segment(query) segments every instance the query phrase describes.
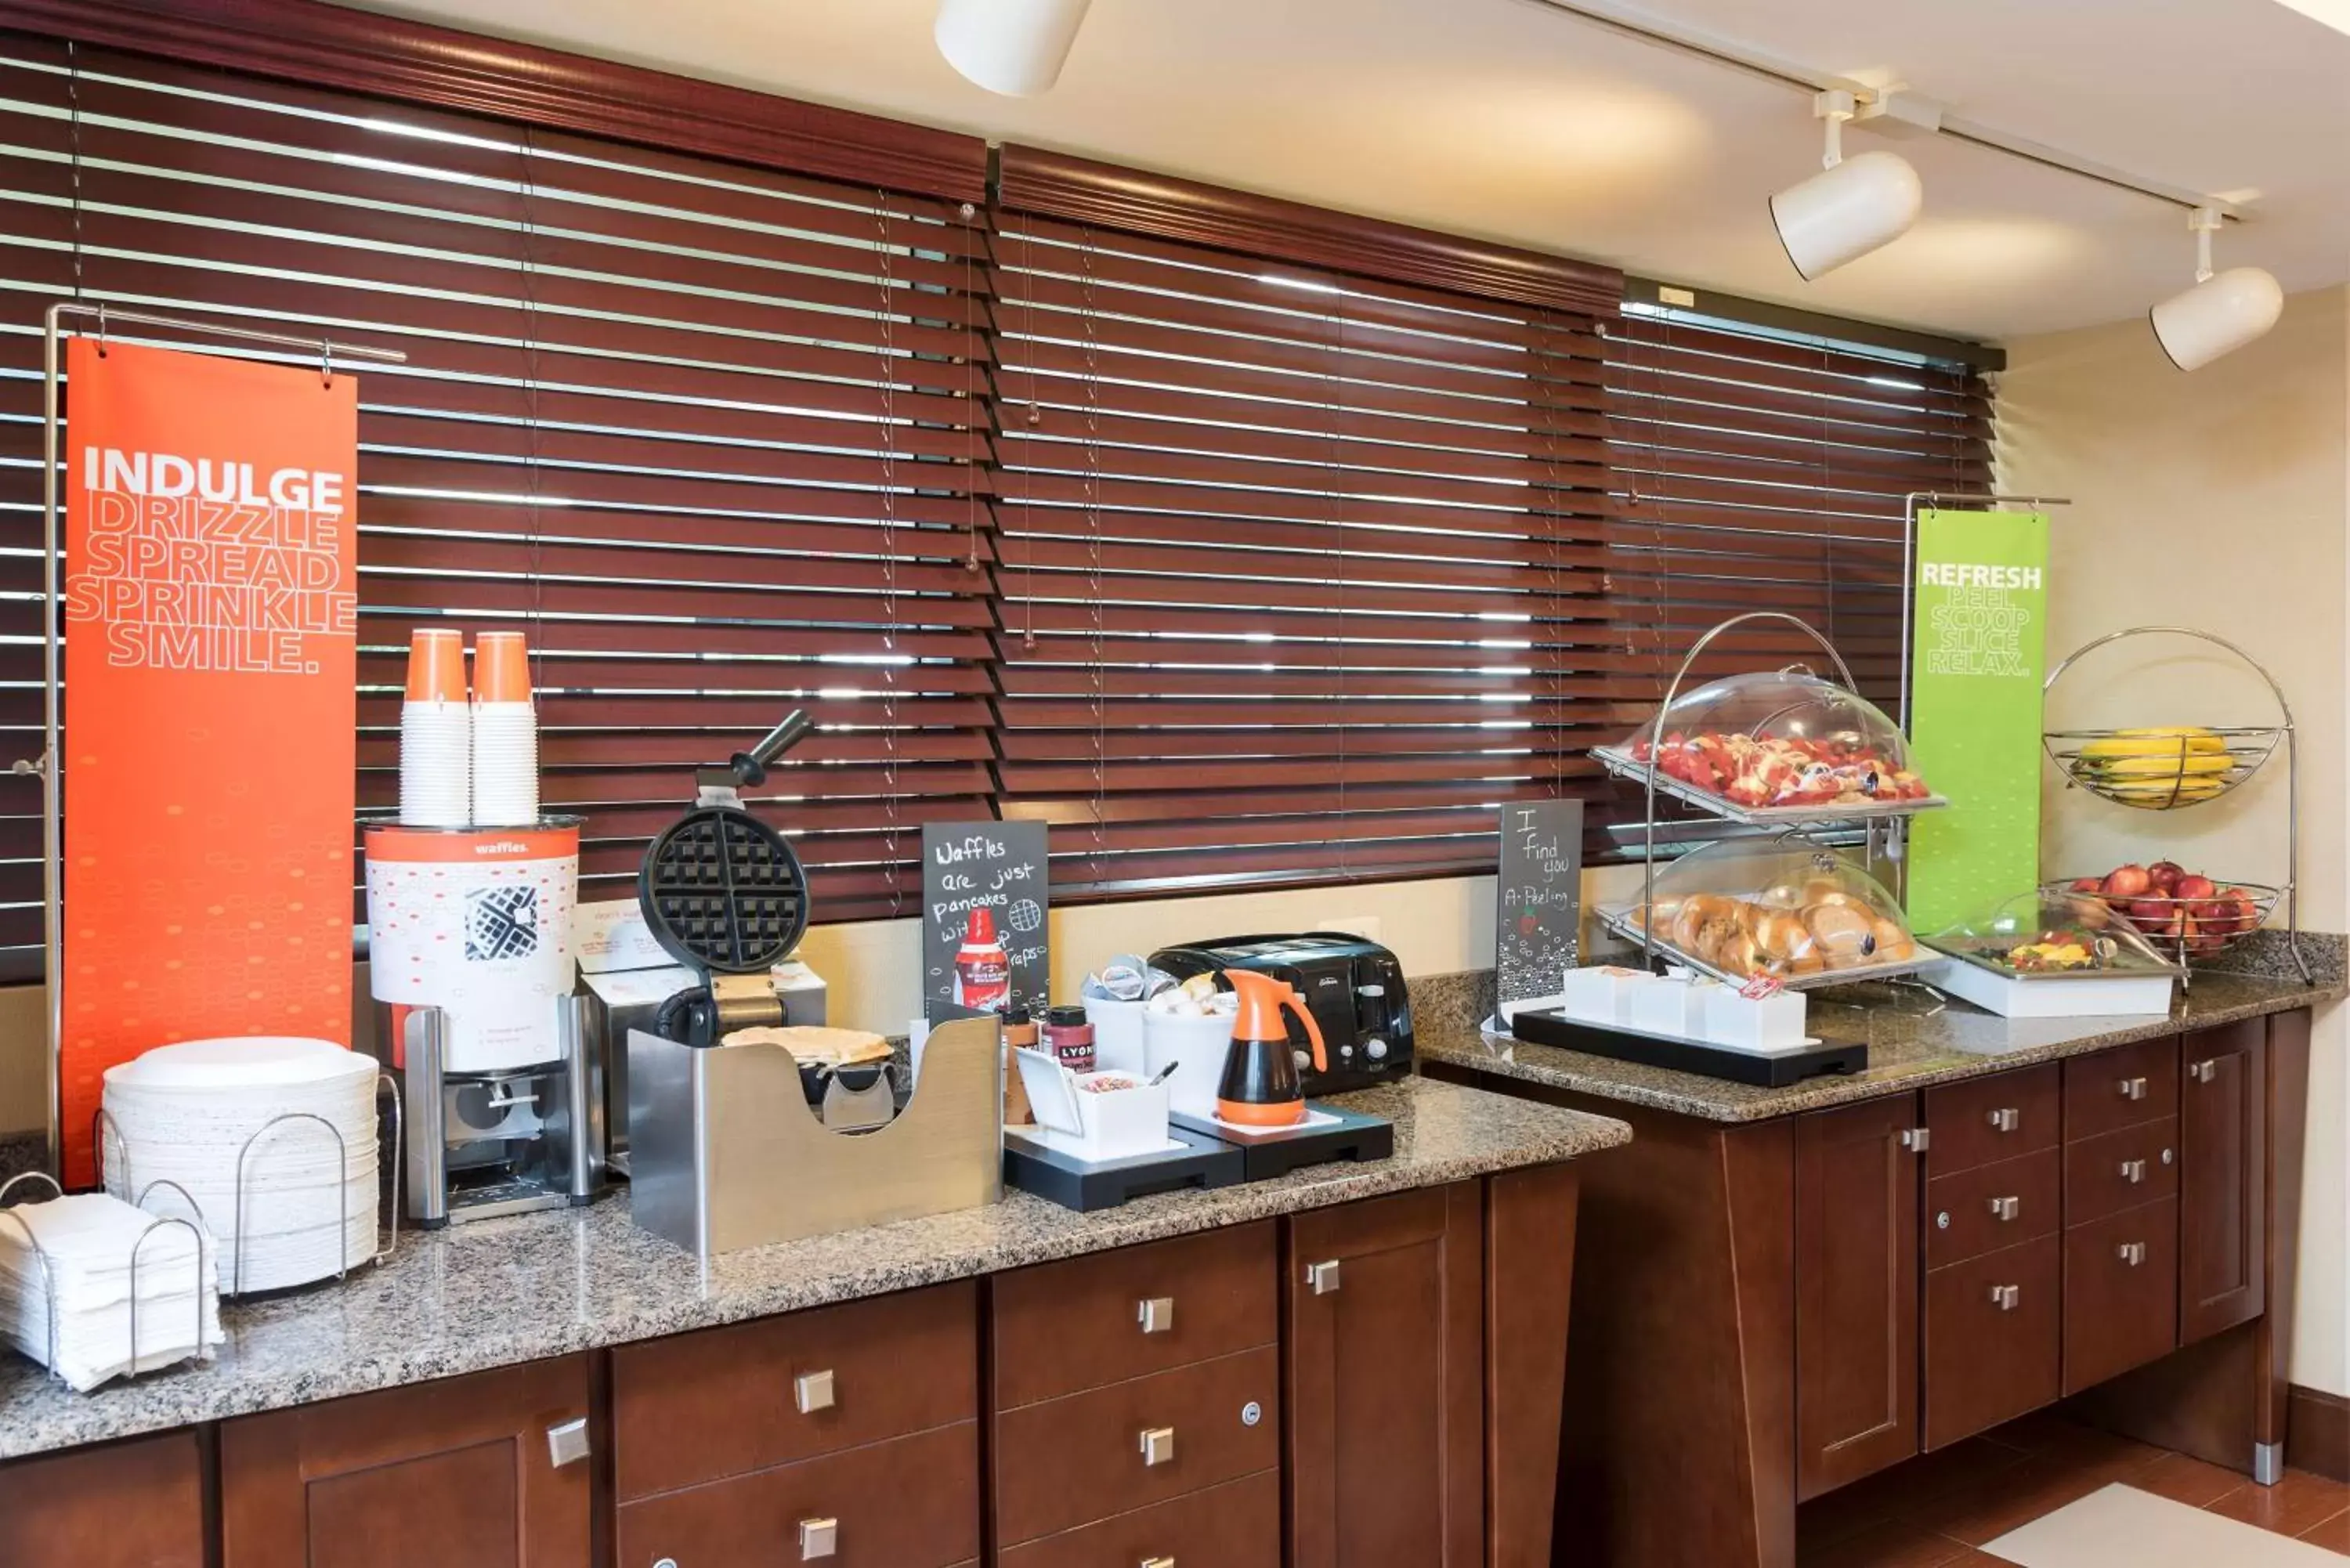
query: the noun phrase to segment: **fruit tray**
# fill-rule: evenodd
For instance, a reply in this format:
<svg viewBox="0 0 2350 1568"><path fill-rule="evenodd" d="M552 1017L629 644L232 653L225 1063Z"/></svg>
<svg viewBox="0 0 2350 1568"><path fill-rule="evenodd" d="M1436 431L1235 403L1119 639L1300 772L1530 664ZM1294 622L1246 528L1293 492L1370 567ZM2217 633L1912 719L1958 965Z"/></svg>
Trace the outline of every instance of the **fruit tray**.
<svg viewBox="0 0 2350 1568"><path fill-rule="evenodd" d="M2213 800L2248 781L2269 760L2286 732L2280 727L2172 726L2143 729L2058 730L2046 732L2043 744L2070 783L2120 805L2144 810L2169 810Z"/></svg>
<svg viewBox="0 0 2350 1568"><path fill-rule="evenodd" d="M2171 884L2189 888L2187 893L2160 893L2148 871L2126 866L2103 878L2085 877L2043 884L2042 894L2053 899L2096 898L2131 927L2156 951L2183 963L2214 956L2265 924L2284 893L2281 887L2250 882L2220 882L2189 876ZM2144 883L2126 875L2135 871Z"/></svg>
<svg viewBox="0 0 2350 1568"><path fill-rule="evenodd" d="M1610 774L1646 786L1653 771L1656 793L1691 805L1719 818L1747 826L1792 827L1835 825L1887 817L1903 817L1950 805L1946 797L1937 794L1864 804L1769 806L1743 806L1717 793L1693 785L1654 769L1618 746L1593 747L1589 754Z"/></svg>

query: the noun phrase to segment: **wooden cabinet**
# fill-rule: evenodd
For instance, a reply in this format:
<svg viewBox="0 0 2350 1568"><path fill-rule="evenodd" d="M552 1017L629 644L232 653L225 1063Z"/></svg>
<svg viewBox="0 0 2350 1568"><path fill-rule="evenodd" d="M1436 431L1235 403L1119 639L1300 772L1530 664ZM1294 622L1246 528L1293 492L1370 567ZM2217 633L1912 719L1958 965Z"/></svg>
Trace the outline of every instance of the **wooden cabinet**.
<svg viewBox="0 0 2350 1568"><path fill-rule="evenodd" d="M2035 1240L1932 1272L1926 1278L1924 1311L1923 1447L1930 1452L2048 1404L2060 1397L2062 1241L2053 1231Z"/></svg>
<svg viewBox="0 0 2350 1568"><path fill-rule="evenodd" d="M1227 1551L1240 1563L1279 1553L1278 1480L1282 1422L1276 1228L1265 1222L1016 1271L995 1281L991 1337L995 1539L1003 1563L1142 1562ZM1203 1499L1252 1499L1251 1479L1274 1490L1272 1520L1243 1506L1233 1519L1211 1518ZM1247 1533L1250 1519L1263 1524L1261 1539Z"/></svg>
<svg viewBox="0 0 2350 1568"><path fill-rule="evenodd" d="M1291 1568L1473 1568L1483 1553L1482 1437L1483 1393L1482 1216L1479 1184L1471 1182L1302 1214L1292 1220L1284 1257L1285 1313L1290 1342L1288 1396Z"/></svg>
<svg viewBox="0 0 2350 1568"><path fill-rule="evenodd" d="M1219 1568L1281 1568L1281 1491L1278 1473L1268 1471L1056 1535L1005 1549L998 1555L999 1568L1132 1568L1133 1564L1164 1562Z"/></svg>
<svg viewBox="0 0 2350 1568"><path fill-rule="evenodd" d="M1910 1456L1918 1450L1918 1215L1921 1179L1916 1133L1920 1127L1916 1096L1900 1096L1797 1116L1794 1141L1794 1232L1797 1496L1807 1500Z"/></svg>
<svg viewBox="0 0 2350 1568"><path fill-rule="evenodd" d="M0 1563L40 1568L203 1568L206 1561L205 1506L196 1433L185 1430L17 1462L0 1469Z"/></svg>
<svg viewBox="0 0 2350 1568"><path fill-rule="evenodd" d="M2178 1126L2181 1166L2178 1186L2179 1203L2179 1340L2183 1344L2198 1341L2262 1315L2266 1303L2266 1132L2267 1021L2255 1018L2231 1026L2192 1033L2182 1041Z"/></svg>
<svg viewBox="0 0 2350 1568"><path fill-rule="evenodd" d="M229 1420L220 1427L222 1568L573 1568L590 1560L589 1370L587 1356L576 1355Z"/></svg>
<svg viewBox="0 0 2350 1568"><path fill-rule="evenodd" d="M2064 1289L2064 1392L2073 1395L2166 1355L2178 1345L2178 1201L2168 1199L2066 1230Z"/></svg>
<svg viewBox="0 0 2350 1568"><path fill-rule="evenodd" d="M817 1560L831 1568L948 1568L976 1559L980 1546L977 1424L966 1422L624 1503L618 1511L616 1552L619 1568L761 1568Z"/></svg>
<svg viewBox="0 0 2350 1568"><path fill-rule="evenodd" d="M621 1502L961 1422L974 1422L979 1413L976 1285L962 1282L619 1347L611 1353L614 1490Z"/></svg>

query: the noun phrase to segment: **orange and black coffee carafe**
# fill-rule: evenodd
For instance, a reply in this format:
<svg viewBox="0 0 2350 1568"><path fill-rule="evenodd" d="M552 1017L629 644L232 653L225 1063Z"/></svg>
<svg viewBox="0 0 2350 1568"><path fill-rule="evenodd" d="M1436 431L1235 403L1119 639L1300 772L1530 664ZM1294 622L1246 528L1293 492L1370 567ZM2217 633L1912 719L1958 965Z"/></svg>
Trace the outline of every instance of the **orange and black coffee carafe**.
<svg viewBox="0 0 2350 1568"><path fill-rule="evenodd" d="M1305 1024L1316 1071L1327 1071L1325 1043L1314 1015L1292 986L1263 972L1225 969L1222 976L1238 995L1238 1008L1233 1033L1219 1086L1216 1114L1224 1121L1240 1126L1274 1127L1292 1126L1304 1119L1307 1110L1283 1010L1294 1011Z"/></svg>

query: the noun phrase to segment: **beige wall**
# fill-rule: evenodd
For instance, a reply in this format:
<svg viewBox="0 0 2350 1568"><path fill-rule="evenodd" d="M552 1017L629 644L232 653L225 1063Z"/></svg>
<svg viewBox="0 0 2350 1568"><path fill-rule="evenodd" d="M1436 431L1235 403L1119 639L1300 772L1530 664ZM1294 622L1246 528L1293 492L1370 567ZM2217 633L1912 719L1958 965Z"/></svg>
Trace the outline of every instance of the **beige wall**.
<svg viewBox="0 0 2350 1568"><path fill-rule="evenodd" d="M2239 644L2275 675L2293 706L2301 739L2303 922L2314 929L2350 931L2350 805L2345 805L2350 670L2344 628L2350 587L2350 289L2296 295L2269 337L2189 376L2168 365L2141 319L2009 343L2009 369L1998 380L1998 465L2002 490L2072 497L2074 505L2054 509L2050 652L2054 659L2106 631L2155 623L2204 628ZM2132 812L2049 784L2043 857L2049 875L2096 875L2123 861L2168 857L2218 877L2276 882L2284 875L2284 771L2275 764L2228 798L2189 812ZM2295 1381L2350 1394L2350 1291L2345 1291L2345 1145L2350 1145L2350 1088L2345 1078L2345 1013L2337 1007L2320 1016L2311 1094ZM2128 640L2086 659L2052 692L2051 723L2264 722L2273 709L2262 688L2220 656L2173 639Z"/></svg>

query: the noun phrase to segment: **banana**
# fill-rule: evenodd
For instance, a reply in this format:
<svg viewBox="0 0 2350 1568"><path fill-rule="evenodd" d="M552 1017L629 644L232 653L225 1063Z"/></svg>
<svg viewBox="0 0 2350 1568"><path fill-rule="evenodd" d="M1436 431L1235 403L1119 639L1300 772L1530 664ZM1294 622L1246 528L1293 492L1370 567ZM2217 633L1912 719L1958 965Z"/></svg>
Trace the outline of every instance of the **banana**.
<svg viewBox="0 0 2350 1568"><path fill-rule="evenodd" d="M2095 760L2087 769L2100 778L2130 779L2171 779L2226 774L2233 760L2225 754L2195 753L2182 757L2175 753L2166 756L2145 755Z"/></svg>
<svg viewBox="0 0 2350 1568"><path fill-rule="evenodd" d="M2084 759L2177 758L2184 754L2226 755L2228 748L2225 738L2202 726L2169 726L2119 730L2086 742L2080 750Z"/></svg>

